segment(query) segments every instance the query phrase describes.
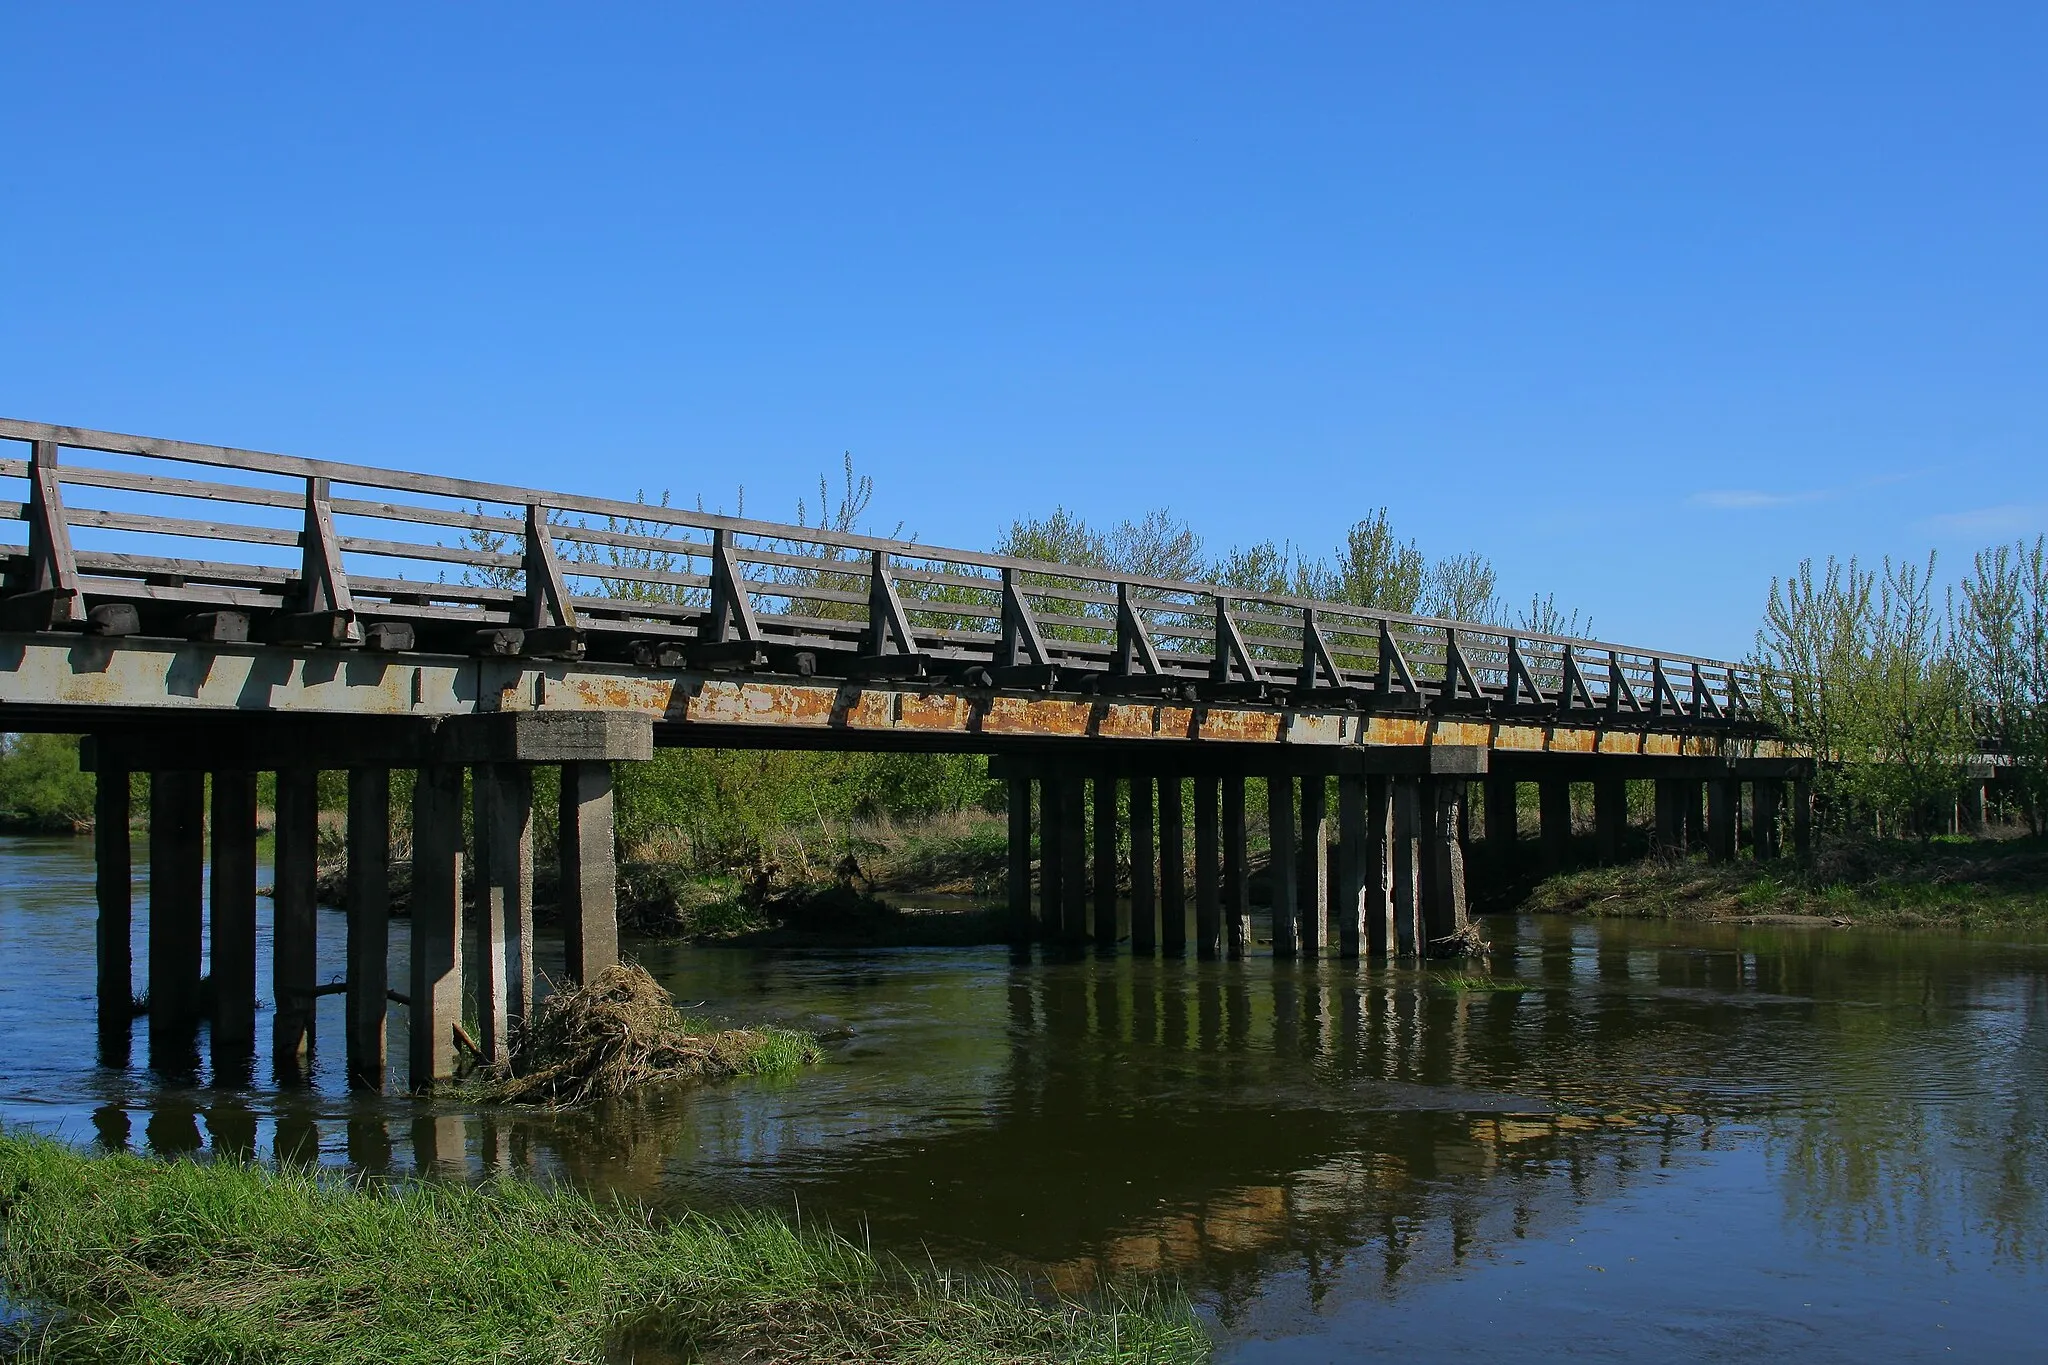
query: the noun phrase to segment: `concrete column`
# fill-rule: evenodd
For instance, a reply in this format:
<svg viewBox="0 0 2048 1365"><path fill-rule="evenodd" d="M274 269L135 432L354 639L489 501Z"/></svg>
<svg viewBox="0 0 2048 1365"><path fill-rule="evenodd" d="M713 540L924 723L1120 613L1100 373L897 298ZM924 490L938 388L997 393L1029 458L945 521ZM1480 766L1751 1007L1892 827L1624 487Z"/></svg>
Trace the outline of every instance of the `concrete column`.
<svg viewBox="0 0 2048 1365"><path fill-rule="evenodd" d="M1685 805L1688 783L1673 779L1656 779L1654 787L1655 816L1655 847L1657 852L1666 856L1676 856L1686 851Z"/></svg>
<svg viewBox="0 0 2048 1365"><path fill-rule="evenodd" d="M1086 884L1087 842L1085 788L1081 777L1060 778L1062 827L1061 840L1061 876L1060 937L1064 942L1078 943L1087 937L1087 889Z"/></svg>
<svg viewBox="0 0 2048 1365"><path fill-rule="evenodd" d="M318 984L317 947L318 772L312 768L291 768L277 772L273 891L273 993L275 1000L273 1036L274 1062L281 1078L300 1079L313 1047L315 991Z"/></svg>
<svg viewBox="0 0 2048 1365"><path fill-rule="evenodd" d="M255 1047L257 980L256 902L257 898L257 774L246 770L216 771L211 776L211 835L209 967L213 998L212 1046L217 1060L245 1058Z"/></svg>
<svg viewBox="0 0 2048 1365"><path fill-rule="evenodd" d="M1098 946L1111 946L1119 941L1118 900L1117 779L1112 776L1098 776L1093 779L1093 939Z"/></svg>
<svg viewBox="0 0 2048 1365"><path fill-rule="evenodd" d="M354 1088L382 1090L387 1066L388 963L389 949L390 774L387 768L350 769L348 779L346 898L347 936L346 1049L348 1078Z"/></svg>
<svg viewBox="0 0 2048 1365"><path fill-rule="evenodd" d="M1718 861L1733 860L1737 849L1736 816L1740 802L1740 781L1733 779L1715 779L1707 782L1709 854L1712 859Z"/></svg>
<svg viewBox="0 0 2048 1365"><path fill-rule="evenodd" d="M152 773L150 822L149 1019L153 1061L160 1066L181 1066L198 1022L203 951L204 843L204 775L196 771Z"/></svg>
<svg viewBox="0 0 2048 1365"><path fill-rule="evenodd" d="M1362 893L1366 952L1381 959L1390 955L1397 940L1394 924L1394 855L1392 781L1387 775L1375 774L1366 777L1366 820Z"/></svg>
<svg viewBox="0 0 2048 1365"><path fill-rule="evenodd" d="M1031 783L1027 777L1011 776L1007 783L1007 812L1008 822L1006 887L1011 938L1013 943L1027 942L1031 936Z"/></svg>
<svg viewBox="0 0 2048 1365"><path fill-rule="evenodd" d="M1131 917L1131 946L1134 954L1150 955L1157 950L1158 931L1156 823L1154 805L1155 780L1148 776L1135 776L1129 782Z"/></svg>
<svg viewBox="0 0 2048 1365"><path fill-rule="evenodd" d="M1232 960L1241 960L1246 954L1249 942L1248 857L1246 820L1246 779L1240 772L1222 778L1222 839L1224 944L1226 955Z"/></svg>
<svg viewBox="0 0 2048 1365"><path fill-rule="evenodd" d="M1469 922L1461 820L1466 783L1464 779L1433 779L1423 782L1425 827L1422 832L1425 848L1422 860L1425 887L1422 950L1426 955L1430 946L1462 931Z"/></svg>
<svg viewBox="0 0 2048 1365"><path fill-rule="evenodd" d="M1041 776L1037 783L1040 793L1040 908L1038 930L1043 942L1056 942L1061 936L1062 877L1065 864L1061 844L1066 824L1062 811L1063 783L1050 776Z"/></svg>
<svg viewBox="0 0 2048 1365"><path fill-rule="evenodd" d="M1158 795L1160 882L1161 950L1170 955L1184 954L1187 944L1186 890L1183 782L1177 775L1160 779Z"/></svg>
<svg viewBox="0 0 2048 1365"><path fill-rule="evenodd" d="M1572 838L1572 819L1570 787L1566 781L1547 780L1539 783L1539 808L1542 843L1546 870L1553 873L1564 870L1571 862Z"/></svg>
<svg viewBox="0 0 2048 1365"><path fill-rule="evenodd" d="M1366 866L1369 854L1367 834L1368 800L1365 776L1347 773L1338 778L1338 871L1334 904L1338 953L1346 960L1358 960L1364 948Z"/></svg>
<svg viewBox="0 0 2048 1365"><path fill-rule="evenodd" d="M409 1085L417 1091L454 1076L459 1059L454 1032L462 1014L463 769L453 765L434 765L419 770L413 805L413 853L410 925L411 949ZM575 910L565 905L565 925L576 924ZM584 765L564 765L564 790L570 785L570 768ZM565 899L572 885L565 877ZM571 837L565 821L564 839Z"/></svg>
<svg viewBox="0 0 2048 1365"><path fill-rule="evenodd" d="M1269 875L1273 952L1276 957L1293 958L1299 953L1298 869L1296 856L1297 832L1292 778L1276 775L1267 777L1269 831L1270 835Z"/></svg>
<svg viewBox="0 0 2048 1365"><path fill-rule="evenodd" d="M1628 825L1628 790L1625 778L1605 777L1594 782L1595 819L1599 861L1610 866L1621 861L1626 844Z"/></svg>
<svg viewBox="0 0 2048 1365"><path fill-rule="evenodd" d="M1328 829L1326 779L1322 773L1302 776L1300 784L1300 840L1296 851L1299 865L1297 888L1300 906L1299 947L1304 957L1320 957L1326 945L1329 918Z"/></svg>
<svg viewBox="0 0 2048 1365"><path fill-rule="evenodd" d="M1518 835L1517 786L1512 779L1489 775L1483 782L1485 805L1485 840L1488 854L1498 868L1512 866L1517 849Z"/></svg>
<svg viewBox="0 0 2048 1365"><path fill-rule="evenodd" d="M583 984L619 962L619 945L613 779L611 764L603 759L562 763L558 831L560 906L565 941L566 975L572 983Z"/></svg>
<svg viewBox="0 0 2048 1365"><path fill-rule="evenodd" d="M477 853L473 972L477 995L478 1043L488 1060L500 1061L509 1047L513 1024L524 1019L532 991L532 789L529 769L519 764L478 765L472 776L474 842Z"/></svg>
<svg viewBox="0 0 2048 1365"><path fill-rule="evenodd" d="M1419 848L1422 817L1421 806L1421 779L1403 776L1392 780L1393 826L1393 902L1396 951L1404 955L1420 954L1426 942L1426 933L1420 921L1422 896Z"/></svg>
<svg viewBox="0 0 2048 1365"><path fill-rule="evenodd" d="M1214 776L1202 775L1194 779L1196 948L1198 959L1211 960L1219 956L1221 945L1221 867L1219 829L1219 782Z"/></svg>
<svg viewBox="0 0 2048 1365"><path fill-rule="evenodd" d="M129 774L123 770L99 770L95 776L96 953L97 1020L102 1060L108 1065L126 1065L133 1013L132 878Z"/></svg>

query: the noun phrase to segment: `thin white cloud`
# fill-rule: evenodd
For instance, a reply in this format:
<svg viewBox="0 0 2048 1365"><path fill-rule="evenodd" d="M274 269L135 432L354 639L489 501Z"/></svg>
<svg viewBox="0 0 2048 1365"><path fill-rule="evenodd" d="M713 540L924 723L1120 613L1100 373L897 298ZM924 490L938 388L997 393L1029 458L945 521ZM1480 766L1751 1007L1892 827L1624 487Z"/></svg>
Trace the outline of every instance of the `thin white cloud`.
<svg viewBox="0 0 2048 1365"><path fill-rule="evenodd" d="M1697 491L1687 499L1693 505L1720 511L1742 511L1771 510L1837 500L1850 495L1917 477L1926 471L1907 471L1872 476L1849 485L1827 488L1781 492L1753 489L1725 489Z"/></svg>
<svg viewBox="0 0 2048 1365"><path fill-rule="evenodd" d="M1935 531L1984 537L2001 537L2042 530L2048 523L2048 504L2005 504L1936 515L1924 524Z"/></svg>
<svg viewBox="0 0 2048 1365"><path fill-rule="evenodd" d="M1718 510L1750 510L1779 508L1813 500L1824 495L1812 493L1777 493L1748 489L1730 489L1726 490L1709 490L1693 493L1689 499L1692 504Z"/></svg>

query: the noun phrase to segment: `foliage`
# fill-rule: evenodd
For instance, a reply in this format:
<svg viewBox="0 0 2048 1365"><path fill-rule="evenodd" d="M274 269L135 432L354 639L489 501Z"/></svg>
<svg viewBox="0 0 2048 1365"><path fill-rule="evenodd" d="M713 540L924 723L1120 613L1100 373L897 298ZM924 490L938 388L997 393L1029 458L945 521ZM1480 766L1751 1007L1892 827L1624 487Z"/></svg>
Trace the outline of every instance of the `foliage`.
<svg viewBox="0 0 2048 1365"><path fill-rule="evenodd" d="M1978 733L1998 751L2013 758L2012 785L2036 835L2048 827L2048 553L2048 538L2037 537L2032 545L1997 546L1976 554L1970 575L1961 584L1962 604L1956 615L1954 635Z"/></svg>
<svg viewBox="0 0 2048 1365"><path fill-rule="evenodd" d="M504 1178L482 1187L425 1183L389 1188L298 1170L275 1171L222 1159L206 1163L87 1156L44 1139L0 1135L5 1238L0 1274L8 1288L16 1359L58 1361L176 1361L194 1365L468 1365L606 1361L638 1347L686 1357L761 1361L1084 1362L1196 1361L1208 1356L1206 1336L1182 1300L1112 1294L1092 1303L1042 1298L1013 1278L911 1268L833 1234L760 1212L657 1219L624 1203L600 1204L571 1190Z"/></svg>
<svg viewBox="0 0 2048 1365"><path fill-rule="evenodd" d="M48 832L74 832L90 827L95 801L95 778L79 769L79 737L63 735L19 734L0 736L0 821L11 827Z"/></svg>
<svg viewBox="0 0 2048 1365"><path fill-rule="evenodd" d="M1773 581L1755 662L1775 682L1763 698L1767 709L1789 735L1811 747L1820 764L1816 806L1822 818L1841 828L1867 819L1879 827L1930 835L1943 826L1945 812L1976 743L1967 708L1966 672L1930 593L1935 559L1924 566L1886 559L1880 571L1830 559L1818 576L1807 559L1789 579Z"/></svg>

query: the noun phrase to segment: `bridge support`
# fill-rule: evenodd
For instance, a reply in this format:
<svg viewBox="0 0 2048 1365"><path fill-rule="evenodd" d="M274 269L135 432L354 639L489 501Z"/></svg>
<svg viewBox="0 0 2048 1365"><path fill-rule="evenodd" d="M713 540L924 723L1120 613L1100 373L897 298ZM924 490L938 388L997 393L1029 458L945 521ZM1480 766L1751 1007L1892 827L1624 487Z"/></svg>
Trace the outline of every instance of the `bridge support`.
<svg viewBox="0 0 2048 1365"><path fill-rule="evenodd" d="M1431 778L1421 782L1424 823L1420 833L1422 837L1423 910L1418 935L1418 951L1426 956L1468 927L1469 919L1461 827L1467 782L1464 778Z"/></svg>
<svg viewBox="0 0 2048 1365"><path fill-rule="evenodd" d="M1326 780L1321 773L1309 773L1300 779L1300 835L1298 849L1297 893L1300 909L1299 949L1302 956L1310 958L1320 957L1326 948L1329 917L1329 833Z"/></svg>
<svg viewBox="0 0 2048 1365"><path fill-rule="evenodd" d="M1396 955L1409 956L1419 954L1426 942L1426 934L1420 921L1422 901L1420 843L1422 792L1420 779L1402 776L1392 779L1393 885L1392 902L1395 938L1392 950Z"/></svg>
<svg viewBox="0 0 2048 1365"><path fill-rule="evenodd" d="M1799 778L1792 783L1792 829L1795 855L1801 866L1810 866L1812 857L1812 781L1808 778Z"/></svg>
<svg viewBox="0 0 2048 1365"><path fill-rule="evenodd" d="M1365 777L1366 795L1363 898L1366 953L1383 959L1392 953L1398 941L1394 920L1394 864L1395 848L1391 778L1381 773Z"/></svg>
<svg viewBox="0 0 2048 1365"><path fill-rule="evenodd" d="M560 861L561 913L565 936L566 972L572 982L583 984L619 961L614 799L611 763L608 758L564 761L561 766L558 847Z"/></svg>
<svg viewBox="0 0 2048 1365"><path fill-rule="evenodd" d="M1199 774L1194 780L1196 951L1199 960L1214 960L1219 956L1221 937L1221 854L1219 834L1219 778Z"/></svg>
<svg viewBox="0 0 2048 1365"><path fill-rule="evenodd" d="M1621 860L1626 842L1628 826L1628 787L1624 778L1604 777L1594 782L1595 823L1599 862L1611 865Z"/></svg>
<svg viewBox="0 0 2048 1365"><path fill-rule="evenodd" d="M478 1041L485 1060L496 1063L506 1056L514 1028L524 1024L532 993L533 893L532 790L530 769L519 764L487 764L476 767L471 778L476 875L474 943ZM570 869L580 875L584 867Z"/></svg>
<svg viewBox="0 0 2048 1365"><path fill-rule="evenodd" d="M256 1042L257 958L257 774L246 770L221 770L211 773L210 967L213 1001L211 1040L217 1071L243 1061L252 1053Z"/></svg>
<svg viewBox="0 0 2048 1365"><path fill-rule="evenodd" d="M1269 866L1269 895L1273 954L1279 958L1293 958L1299 954L1299 894L1293 778L1278 775L1266 778L1270 845Z"/></svg>
<svg viewBox="0 0 2048 1365"><path fill-rule="evenodd" d="M1688 783L1680 779L1660 778L1654 782L1654 849L1659 855L1676 856L1684 853L1687 848L1685 810Z"/></svg>
<svg viewBox="0 0 2048 1365"><path fill-rule="evenodd" d="M352 1088L382 1090L387 1068L388 963L389 941L390 770L366 767L348 773L346 914L347 922L346 1062Z"/></svg>
<svg viewBox="0 0 2048 1365"><path fill-rule="evenodd" d="M300 1080L313 1047L317 980L318 772L310 768L288 768L277 772L273 891L273 1063L281 1080Z"/></svg>
<svg viewBox="0 0 2048 1365"><path fill-rule="evenodd" d="M94 833L96 918L95 928L97 1017L100 1056L104 1065L126 1066L133 1018L132 874L130 776L125 770L100 770L95 777Z"/></svg>
<svg viewBox="0 0 2048 1365"><path fill-rule="evenodd" d="M200 1013L204 912L204 774L199 770L177 770L152 773L150 821L149 1013L152 1065L165 1070L186 1070L194 1059L190 1054Z"/></svg>
<svg viewBox="0 0 2048 1365"><path fill-rule="evenodd" d="M1225 955L1232 960L1241 960L1246 954L1249 944L1248 844L1246 810L1246 779L1240 772L1222 778L1222 836L1224 939Z"/></svg>
<svg viewBox="0 0 2048 1365"><path fill-rule="evenodd" d="M1776 859L1780 854L1779 815L1781 784L1775 779L1758 778L1750 782L1752 825L1752 845L1757 861Z"/></svg>
<svg viewBox="0 0 2048 1365"><path fill-rule="evenodd" d="M1065 823L1062 813L1063 784L1052 776L1040 775L1036 782L1039 792L1039 820L1040 854L1038 936L1042 942L1055 942L1060 938L1062 879L1065 862L1061 847Z"/></svg>
<svg viewBox="0 0 2048 1365"><path fill-rule="evenodd" d="M1093 919L1092 936L1098 947L1113 947L1121 938L1118 921L1118 896L1117 777L1099 773L1092 782L1093 884Z"/></svg>
<svg viewBox="0 0 2048 1365"><path fill-rule="evenodd" d="M1032 809L1032 784L1028 778L1012 775L1006 782L1007 845L1006 888L1011 941L1014 945L1029 942L1032 930L1031 875Z"/></svg>
<svg viewBox="0 0 2048 1365"><path fill-rule="evenodd" d="M1365 949L1366 891L1369 855L1367 778L1362 774L1347 773L1339 776L1337 834L1338 863L1334 909L1336 921L1336 945L1340 958L1356 961Z"/></svg>
<svg viewBox="0 0 2048 1365"><path fill-rule="evenodd" d="M409 1055L408 1083L416 1092L455 1075L460 1058L456 1036L462 1013L463 768L453 764L434 764L419 769L413 801L413 853L410 922L411 956Z"/></svg>
<svg viewBox="0 0 2048 1365"><path fill-rule="evenodd" d="M1154 778L1138 774L1129 781L1130 862L1129 872L1131 888L1130 937L1133 954L1150 956L1156 951L1158 940L1157 872L1158 864L1155 842Z"/></svg>
<svg viewBox="0 0 2048 1365"><path fill-rule="evenodd" d="M1730 861L1736 856L1738 845L1738 821L1741 802L1741 782L1733 778L1717 778L1707 781L1707 821L1710 858L1717 861Z"/></svg>
<svg viewBox="0 0 2048 1365"><path fill-rule="evenodd" d="M1061 895L1059 913L1059 937L1063 942L1078 943L1087 936L1087 873L1086 788L1080 777L1063 777L1058 780L1061 788Z"/></svg>
<svg viewBox="0 0 2048 1365"><path fill-rule="evenodd" d="M1158 797L1160 883L1161 951L1176 956L1185 954L1188 934L1186 889L1184 782L1177 774L1160 778Z"/></svg>

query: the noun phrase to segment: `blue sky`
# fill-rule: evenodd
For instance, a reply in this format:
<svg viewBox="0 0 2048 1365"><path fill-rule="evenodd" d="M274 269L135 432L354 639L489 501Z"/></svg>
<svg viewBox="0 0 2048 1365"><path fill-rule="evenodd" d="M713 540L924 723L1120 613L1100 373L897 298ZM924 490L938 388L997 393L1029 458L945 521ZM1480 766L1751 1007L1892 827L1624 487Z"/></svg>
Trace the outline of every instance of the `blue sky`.
<svg viewBox="0 0 2048 1365"><path fill-rule="evenodd" d="M9 79L0 136L10 194L0 222L0 414L632 496L635 489L783 518L848 449L877 483L876 522L935 543L986 546L1012 518L1065 505L1104 522L1166 503L1222 548L1274 536L1319 549L1380 503L1429 553L1488 552L1510 597L1553 591L1611 638L1708 653L1746 650L1769 580L1806 555L1942 552L1955 570L1979 544L2048 528L2048 8L2037 6L894 6L7 7L0 28Z"/></svg>

